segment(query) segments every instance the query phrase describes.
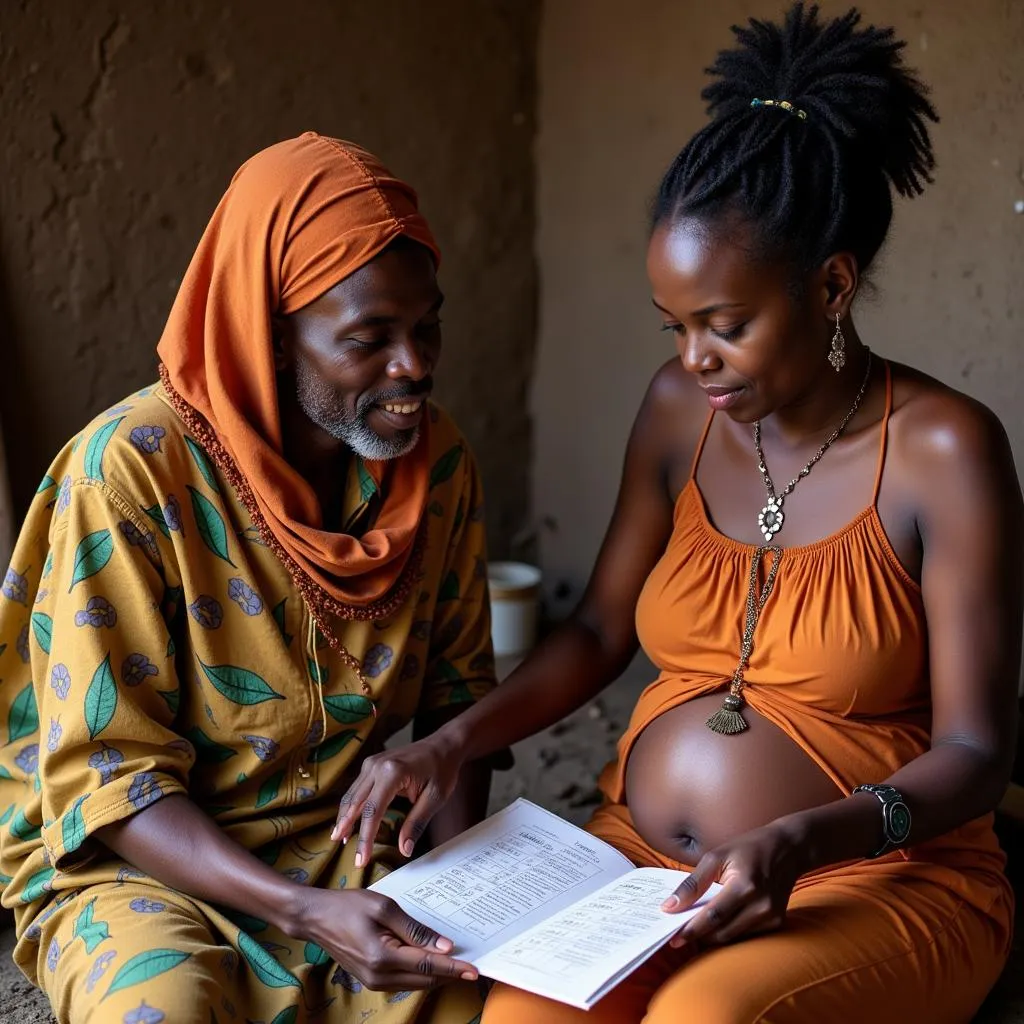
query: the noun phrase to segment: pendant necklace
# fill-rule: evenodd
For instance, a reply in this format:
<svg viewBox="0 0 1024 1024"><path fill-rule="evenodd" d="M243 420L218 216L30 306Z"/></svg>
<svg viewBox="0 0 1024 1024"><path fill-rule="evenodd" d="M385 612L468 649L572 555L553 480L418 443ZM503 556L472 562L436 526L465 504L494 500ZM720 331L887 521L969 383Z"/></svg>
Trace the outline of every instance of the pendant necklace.
<svg viewBox="0 0 1024 1024"><path fill-rule="evenodd" d="M707 720L706 725L714 731L723 734L736 734L749 728L740 711L746 703L742 693L744 682L743 675L748 665L753 646L753 638L760 615L773 589L783 549L771 542L784 524L783 502L802 479L806 477L824 454L842 435L859 408L868 387L872 365L872 353L868 349L864 376L851 408L813 456L778 495L766 464L761 441L761 422L756 420L753 430L754 448L767 493L767 502L758 515L758 526L767 544L757 547L752 556L739 661L721 708ZM759 591L757 586L760 566L766 553L773 556L764 584Z"/></svg>

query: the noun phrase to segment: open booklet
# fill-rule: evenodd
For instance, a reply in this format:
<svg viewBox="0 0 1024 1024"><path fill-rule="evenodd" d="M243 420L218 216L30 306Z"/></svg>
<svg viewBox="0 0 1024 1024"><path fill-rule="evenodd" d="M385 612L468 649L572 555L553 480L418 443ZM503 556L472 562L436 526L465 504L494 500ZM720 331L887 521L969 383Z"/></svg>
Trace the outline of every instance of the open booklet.
<svg viewBox="0 0 1024 1024"><path fill-rule="evenodd" d="M721 887L714 885L694 909L670 916L660 909L661 902L675 890L687 873L660 868L637 868L607 844L527 800L520 799L449 842L397 870L371 886L372 890L392 898L410 915L454 941L453 955L474 965L483 976L586 1010L651 956Z"/></svg>

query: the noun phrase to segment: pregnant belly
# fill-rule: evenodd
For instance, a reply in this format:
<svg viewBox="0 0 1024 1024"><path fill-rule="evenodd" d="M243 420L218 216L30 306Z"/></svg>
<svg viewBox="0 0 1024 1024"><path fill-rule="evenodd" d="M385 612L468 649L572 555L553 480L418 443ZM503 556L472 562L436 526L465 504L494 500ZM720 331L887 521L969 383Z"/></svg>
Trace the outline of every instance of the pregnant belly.
<svg viewBox="0 0 1024 1024"><path fill-rule="evenodd" d="M722 706L722 693L697 698L661 715L643 730L631 750L625 773L626 802L635 826L648 845L682 863L694 864L704 852L740 834L791 813L833 801L843 795L836 785L794 741L747 706L743 713L750 729L737 735L721 735L706 728L705 720Z"/></svg>

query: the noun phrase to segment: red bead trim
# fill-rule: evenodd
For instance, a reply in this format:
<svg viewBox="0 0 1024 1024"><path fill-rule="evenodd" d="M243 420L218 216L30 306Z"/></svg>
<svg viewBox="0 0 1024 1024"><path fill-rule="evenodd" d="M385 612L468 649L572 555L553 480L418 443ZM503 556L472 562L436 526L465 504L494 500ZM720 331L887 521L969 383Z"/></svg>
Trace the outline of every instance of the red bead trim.
<svg viewBox="0 0 1024 1024"><path fill-rule="evenodd" d="M358 659L348 651L334 629L327 624L331 617L347 621L366 621L387 619L404 605L417 581L425 550L426 517L418 530L411 554L397 581L383 597L364 605L360 605L339 601L318 584L281 544L266 523L246 478L204 417L187 402L172 386L166 365L159 365L160 378L173 408L187 429L215 462L233 488L258 530L261 538L284 565L310 611L316 625L330 646L358 678L364 694L369 696L371 691Z"/></svg>

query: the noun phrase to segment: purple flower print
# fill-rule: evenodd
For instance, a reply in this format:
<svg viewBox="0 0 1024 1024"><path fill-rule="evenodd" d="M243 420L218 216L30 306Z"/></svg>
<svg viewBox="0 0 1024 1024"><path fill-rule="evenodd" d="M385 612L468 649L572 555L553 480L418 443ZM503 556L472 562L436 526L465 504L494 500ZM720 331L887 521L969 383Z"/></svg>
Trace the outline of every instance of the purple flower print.
<svg viewBox="0 0 1024 1024"><path fill-rule="evenodd" d="M399 677L400 681L405 681L418 677L420 670L420 661L416 654L408 654L403 660Z"/></svg>
<svg viewBox="0 0 1024 1024"><path fill-rule="evenodd" d="M64 664L58 663L52 668L50 676L50 684L58 699L63 700L67 699L71 684L71 679L69 671Z"/></svg>
<svg viewBox="0 0 1024 1024"><path fill-rule="evenodd" d="M35 942L39 942L41 938L41 932L42 930L40 921L34 921L24 933L24 938L29 941Z"/></svg>
<svg viewBox="0 0 1024 1024"><path fill-rule="evenodd" d="M158 782L151 772L141 772L135 776L129 788L128 795L129 800L135 808L140 810L153 803L162 797L163 792Z"/></svg>
<svg viewBox="0 0 1024 1024"><path fill-rule="evenodd" d="M102 627L113 628L117 621L117 613L113 605L106 598L99 596L94 596L87 601L86 609L76 612L74 620L77 627L90 626L97 629Z"/></svg>
<svg viewBox="0 0 1024 1024"><path fill-rule="evenodd" d="M31 774L37 770L38 764L39 747L38 743L33 743L25 746L14 759L16 765L27 774Z"/></svg>
<svg viewBox="0 0 1024 1024"><path fill-rule="evenodd" d="M260 760L264 762L272 761L278 755L279 749L279 744L273 740L268 738L255 735L243 735L243 739L250 745L253 751Z"/></svg>
<svg viewBox="0 0 1024 1024"><path fill-rule="evenodd" d="M144 873L133 868L127 867L120 867L115 878L118 883L123 883L135 879L139 879L147 877Z"/></svg>
<svg viewBox="0 0 1024 1024"><path fill-rule="evenodd" d="M161 564L159 549L153 534L140 529L132 522L125 520L119 523L119 530L131 546L143 548L150 561L157 565Z"/></svg>
<svg viewBox="0 0 1024 1024"><path fill-rule="evenodd" d="M308 872L301 868L297 867L293 867L286 870L283 874L298 884L305 884L309 881L309 876Z"/></svg>
<svg viewBox="0 0 1024 1024"><path fill-rule="evenodd" d="M29 645L29 626L26 622L19 633L16 643L16 648L23 663L27 664L30 660Z"/></svg>
<svg viewBox="0 0 1024 1024"><path fill-rule="evenodd" d="M205 629L218 629L223 621L223 609L219 602L210 595L200 595L189 607L189 611L195 621Z"/></svg>
<svg viewBox="0 0 1024 1024"><path fill-rule="evenodd" d="M49 590L45 588L38 591L36 595L33 603L37 605L41 604L49 595Z"/></svg>
<svg viewBox="0 0 1024 1024"><path fill-rule="evenodd" d="M298 800L308 800L315 796L315 791L305 787L299 787L296 794Z"/></svg>
<svg viewBox="0 0 1024 1024"><path fill-rule="evenodd" d="M140 897L132 900L129 904L129 908L136 913L145 914L153 914L163 912L166 908L166 904L143 897Z"/></svg>
<svg viewBox="0 0 1024 1024"><path fill-rule="evenodd" d="M263 608L263 602L253 589L240 578L235 577L229 581L228 593L231 600L238 604L245 614L251 616L259 615Z"/></svg>
<svg viewBox="0 0 1024 1024"><path fill-rule="evenodd" d="M5 578L0 590L1 594L10 600L23 605L28 605L28 583L25 577L17 573L13 568L8 568Z"/></svg>
<svg viewBox="0 0 1024 1024"><path fill-rule="evenodd" d="M116 950L108 950L98 956L94 962L86 978L85 984L86 992L90 995L97 984L108 970L112 962L117 955Z"/></svg>
<svg viewBox="0 0 1024 1024"><path fill-rule="evenodd" d="M386 644L376 644L369 649L364 660L363 671L371 678L376 678L390 666L393 659L393 649Z"/></svg>
<svg viewBox="0 0 1024 1024"><path fill-rule="evenodd" d="M323 737L324 731L324 725L322 721L315 721L308 731L303 741L303 745L312 746L319 744Z"/></svg>
<svg viewBox="0 0 1024 1024"><path fill-rule="evenodd" d="M117 772L125 757L119 750L104 745L102 749L90 755L87 764L99 772L101 786L108 784Z"/></svg>
<svg viewBox="0 0 1024 1024"><path fill-rule="evenodd" d="M163 507L163 514L165 523L170 531L183 533L182 519L181 514L181 506L177 497L172 494L169 496L167 504Z"/></svg>
<svg viewBox="0 0 1024 1024"><path fill-rule="evenodd" d="M62 727L58 720L51 718L47 742L47 749L51 752L55 752L58 748L62 734Z"/></svg>
<svg viewBox="0 0 1024 1024"><path fill-rule="evenodd" d="M131 687L137 686L148 677L158 675L159 671L156 665L151 662L143 653L131 653L122 664L121 676L124 684Z"/></svg>
<svg viewBox="0 0 1024 1024"><path fill-rule="evenodd" d="M164 1012L154 1007L148 1006L143 999L138 1007L128 1011L123 1018L123 1024L161 1024L166 1018Z"/></svg>
<svg viewBox="0 0 1024 1024"><path fill-rule="evenodd" d="M146 534L142 531L133 523L127 520L124 520L119 523L119 530L131 546L137 547L146 545L149 540Z"/></svg>
<svg viewBox="0 0 1024 1024"><path fill-rule="evenodd" d="M159 426L151 425L143 425L133 429L129 435L131 443L141 452L145 454L153 454L160 451L161 442L166 433L165 429Z"/></svg>
<svg viewBox="0 0 1024 1024"><path fill-rule="evenodd" d="M53 938L50 944L47 952L46 963L48 968L51 972L55 971L61 951L57 939Z"/></svg>
<svg viewBox="0 0 1024 1024"><path fill-rule="evenodd" d="M67 508L70 503L72 479L70 475L66 475L62 480L58 494L55 510L55 514L59 515Z"/></svg>
<svg viewBox="0 0 1024 1024"><path fill-rule="evenodd" d="M356 977L346 970L339 966L334 973L331 979L332 983L340 986L350 993L357 993L361 992L363 987L360 981Z"/></svg>

